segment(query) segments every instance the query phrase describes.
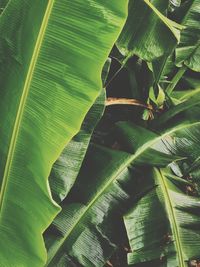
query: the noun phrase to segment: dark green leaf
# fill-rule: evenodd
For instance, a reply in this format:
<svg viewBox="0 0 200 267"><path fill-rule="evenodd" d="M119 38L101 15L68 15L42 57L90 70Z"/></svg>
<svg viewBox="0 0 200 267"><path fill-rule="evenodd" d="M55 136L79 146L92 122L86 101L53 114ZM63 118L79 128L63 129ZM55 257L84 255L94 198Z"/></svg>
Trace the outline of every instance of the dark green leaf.
<svg viewBox="0 0 200 267"><path fill-rule="evenodd" d="M171 49L175 46L179 39L179 33L180 25L173 22L163 15L168 7L168 1L164 0L156 0L152 1L152 5L148 0L137 1L139 0L133 0L129 2L129 13L127 21L117 43L120 50L123 54L129 57L135 54L144 60L151 61L164 55L171 53Z"/></svg>
<svg viewBox="0 0 200 267"><path fill-rule="evenodd" d="M176 62L177 66L182 66L180 65L184 64L192 70L200 72L200 22L199 24L200 18L200 9L199 0L192 0L192 4L183 20L182 24L186 27L181 34L181 39L180 44L176 50Z"/></svg>
<svg viewBox="0 0 200 267"><path fill-rule="evenodd" d="M88 113L83 123L79 132L69 143L63 151L59 158L53 166L49 179L50 181L50 185L53 197L57 202L61 202L67 195L74 183L78 175L90 141L92 133L97 123L101 117L103 113L104 109L105 95L105 90L103 89L100 95Z"/></svg>
<svg viewBox="0 0 200 267"><path fill-rule="evenodd" d="M192 197L183 192L182 188L186 188L184 180L172 175L164 170L156 170L155 168L153 174L149 174L149 178L153 177L154 181L155 187L141 198L134 206L134 207L124 218L131 246L133 252L129 254L128 260L130 264L135 264L141 262L147 262L158 259L162 262L166 262L166 266L173 266L184 267L188 266L189 260L200 258L199 246L200 238L199 232L200 222L199 213L200 215L200 199L196 197Z"/></svg>

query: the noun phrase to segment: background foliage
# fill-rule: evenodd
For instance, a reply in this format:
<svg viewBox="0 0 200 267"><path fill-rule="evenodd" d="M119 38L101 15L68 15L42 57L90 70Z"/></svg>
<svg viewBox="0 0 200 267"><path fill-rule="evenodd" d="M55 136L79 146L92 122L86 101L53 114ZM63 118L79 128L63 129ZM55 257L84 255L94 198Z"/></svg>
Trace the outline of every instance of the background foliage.
<svg viewBox="0 0 200 267"><path fill-rule="evenodd" d="M77 178L71 191L62 202L62 211L45 234L45 237L50 259L49 266L110 266L117 267L134 266L138 267L153 266L183 267L188 266L197 266L200 258L199 181L199 133L200 129L199 118L199 52L200 28L199 24L200 14L198 1L137 1L131 0L129 4L129 13L127 21L118 40L113 48L106 66L111 63L109 73L104 86L107 96L105 103L106 109L103 116L95 129L86 155L81 168L77 168ZM66 157L66 170L70 163Z"/></svg>
<svg viewBox="0 0 200 267"><path fill-rule="evenodd" d="M161 267L198 267L200 263L200 137L200 77L200 0L129 0L128 16L124 26L128 0L108 1L104 0L92 1L55 1L41 44L41 56L36 59L34 73L21 115L20 131L16 138L19 149L12 147L13 158L8 165L11 171L6 175L6 182L9 186L1 194L5 204L0 211L0 259L4 266L30 266L91 267L144 267L148 266ZM6 141L1 146L2 166L6 164L10 137L13 133L13 127L21 96L24 91L23 85L34 49L25 45L23 31L26 27L14 34L13 25L23 25L20 12L24 11L24 16L34 15L34 7L40 5L38 1L20 1L21 5L16 4L16 0L0 1L0 7L4 8L0 20L1 44L1 74L2 88L1 123L3 122L1 139ZM32 42L32 46L37 43L37 34L41 24L41 18L51 1L44 1L34 27L28 19L27 29L31 29L29 38ZM34 187L29 184L27 169L34 176L37 170L46 169L44 173ZM27 58L19 57L22 43L27 50ZM49 211L53 204L61 207L59 214L55 217L57 211ZM22 67L25 74L9 79L16 70L21 72ZM24 208L28 209L19 217L18 208ZM35 233L40 240L34 244L32 237ZM28 139L22 134L25 128L30 134ZM39 87L35 83L45 87L41 97ZM48 176L52 199L46 184ZM27 194L22 206L17 203ZM22 175L14 169L15 164L22 171ZM45 221L43 227L39 227L42 216ZM66 136L63 129L70 129L70 133ZM100 74L104 63L101 87ZM30 155L33 168L27 168L30 160ZM16 234L21 237L13 242L13 238ZM12 84L17 84L15 91L11 90ZM16 190L18 183L21 187L17 195ZM43 192L39 195L38 190L42 185ZM13 258L7 257L12 249ZM45 203L40 201L46 193ZM24 145L26 152L19 152ZM45 114L41 122L41 110ZM37 132L33 127L37 120ZM3 180L0 188L5 188ZM5 175L3 166L0 171ZM53 57L55 65L50 63ZM42 241L41 235L43 235L45 246ZM13 60L19 62L12 65ZM19 11L14 17L13 12ZM29 146L23 141L28 140ZM51 25L54 19L57 23ZM35 191L35 197L30 196ZM30 5L33 9L26 9Z"/></svg>

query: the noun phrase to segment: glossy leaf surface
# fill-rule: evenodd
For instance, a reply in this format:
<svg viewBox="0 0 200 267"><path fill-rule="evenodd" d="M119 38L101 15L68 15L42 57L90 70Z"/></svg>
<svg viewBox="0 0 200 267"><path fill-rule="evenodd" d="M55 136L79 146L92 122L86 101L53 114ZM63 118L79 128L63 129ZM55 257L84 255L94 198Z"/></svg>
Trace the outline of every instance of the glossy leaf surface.
<svg viewBox="0 0 200 267"><path fill-rule="evenodd" d="M1 142L0 151L1 158L0 167L0 182L1 186L0 205L0 261L2 266L44 266L46 259L46 253L43 241L42 234L58 212L59 208L52 199L47 181L52 165L58 157L66 144L77 133L86 114L102 88L101 77L101 70L110 50L118 35L126 16L127 0L116 1L84 1L76 0L72 2L67 0L34 1L10 0L0 18L0 53L1 57L0 66L1 97L0 102L0 117L1 127L0 138Z"/></svg>

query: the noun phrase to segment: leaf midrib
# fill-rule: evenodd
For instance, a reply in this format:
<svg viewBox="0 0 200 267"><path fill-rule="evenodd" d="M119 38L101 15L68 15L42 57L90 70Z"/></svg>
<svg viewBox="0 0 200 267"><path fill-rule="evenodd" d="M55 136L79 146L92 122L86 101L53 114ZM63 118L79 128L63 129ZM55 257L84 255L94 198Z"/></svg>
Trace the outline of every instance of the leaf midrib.
<svg viewBox="0 0 200 267"><path fill-rule="evenodd" d="M61 249L67 239L71 234L75 228L90 208L98 199L109 187L116 179L124 169L148 149L161 139L168 135L169 135L180 130L192 127L196 125L200 126L200 122L194 122L196 123L182 125L176 128L174 128L152 140L151 140L144 145L133 155L129 157L124 165L120 168L112 175L110 179L95 196L88 204L88 205L83 211L71 227L71 228L67 234L63 239L63 241L58 244L56 249L54 249L52 254L51 257L49 257L45 267L48 267L49 265L53 260L56 256L57 252ZM179 267L186 267L183 265Z"/></svg>
<svg viewBox="0 0 200 267"><path fill-rule="evenodd" d="M44 38L44 37L49 20L53 7L55 0L49 0L44 16L35 46L28 70L27 75L22 92L22 95L20 101L19 106L14 124L14 127L10 143L9 145L8 154L5 167L3 178L2 186L0 194L0 213L1 211L3 206L4 198L8 182L10 171L12 166L12 162L14 157L17 140L20 127L23 116L24 111L31 84L34 73L35 68L39 55L40 51Z"/></svg>
<svg viewBox="0 0 200 267"><path fill-rule="evenodd" d="M171 31L177 40L179 41L180 36L178 35L177 34L178 29L179 31L183 29L185 27L181 25L172 20L171 20L163 15L149 0L144 0L144 1L155 13L160 19Z"/></svg>
<svg viewBox="0 0 200 267"><path fill-rule="evenodd" d="M165 179L161 170L159 169L158 171L159 173L161 189L163 193L167 210L168 214L170 219L169 219L172 225L172 231L175 238L175 242L178 256L179 263L179 267L185 267L185 265L183 253L183 249L182 247L180 234L175 212L174 209L173 204L171 200L167 185Z"/></svg>

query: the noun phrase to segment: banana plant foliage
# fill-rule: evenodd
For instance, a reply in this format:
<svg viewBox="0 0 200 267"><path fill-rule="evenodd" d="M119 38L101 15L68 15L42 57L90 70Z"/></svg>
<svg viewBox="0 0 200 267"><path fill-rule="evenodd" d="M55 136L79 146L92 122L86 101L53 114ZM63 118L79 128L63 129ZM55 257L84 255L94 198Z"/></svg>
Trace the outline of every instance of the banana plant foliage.
<svg viewBox="0 0 200 267"><path fill-rule="evenodd" d="M60 210L59 206L52 199L48 183L48 178L52 165L58 157L65 146L78 131L85 116L101 89L101 70L110 50L122 27L126 16L127 0L113 1L107 1L103 0L93 1L46 0L42 1L34 0L10 0L1 14L0 21L0 77L1 87L0 110L0 153L1 157L0 166L0 259L1 266L44 266L46 259L46 251L43 240L42 234Z"/></svg>
<svg viewBox="0 0 200 267"><path fill-rule="evenodd" d="M156 117L153 121L141 122L138 117L140 113L129 108L125 111L132 115L124 122L117 123L110 137L113 143L109 148L107 142L101 142L105 145L91 145L80 170L76 168L77 177L72 188L66 198L61 202L62 210L44 234L48 255L47 266L91 267L112 266L124 267L128 265L138 267L150 266L161 267L185 267L200 259L199 248L199 199L199 147L197 139L200 127L199 120L199 105L198 88L194 90L179 90L169 99L173 102L170 107L166 107L164 102L160 110L154 110L155 106L151 107ZM129 3L146 7L151 18L163 27L160 33L167 32L171 38L162 44L155 28L143 21L139 29L141 44L135 46L134 39L120 39L126 32L127 23L119 38L117 44L120 51L120 42L127 45L126 40L130 41L130 49L126 51L124 58L131 57L129 62L123 66L122 55L117 54L115 49L114 57L122 64L114 79L119 75L122 68L127 69L132 73L131 92L135 93L137 87L142 100L146 103L143 89L148 90L148 84L152 84L152 74L156 70L141 59L149 61L158 59L157 66L160 77L156 77L156 86L163 86L162 73L170 53L172 68L167 71L172 76L176 72L174 52L181 33L179 31L182 27L163 16L167 13L168 2L149 1L133 2ZM146 57L153 46L145 44L147 32L151 31L155 44L161 47L160 54L151 54L151 58ZM122 255L113 264L112 257L120 247L126 256L128 251L128 260L121 261ZM134 20L133 13L139 16L136 9L129 9L128 22ZM130 35L138 23L133 23L128 29ZM163 9L159 11L152 6L151 2L155 3L158 9L162 2ZM103 119L107 116L112 116L110 110L106 109ZM121 119L124 115L122 106L118 114ZM150 76L150 82L142 83L140 79L144 79L148 80ZM129 120L135 120L137 124L126 122ZM124 98L125 92L121 89L120 93ZM180 1L176 1L176 8L180 5ZM163 61L163 66L159 66L159 60ZM125 224L121 223L123 214ZM176 87L172 78L171 84ZM128 242L125 231L125 227L128 235ZM113 91L118 88L112 86ZM113 120L120 121L119 117ZM65 165L67 172L68 164ZM150 30L146 31L148 25ZM141 29L145 30L143 35ZM165 91L163 91L165 101ZM123 89L127 86L126 82Z"/></svg>
<svg viewBox="0 0 200 267"><path fill-rule="evenodd" d="M128 209L132 200L136 198L136 194L143 185L138 186L138 182L135 178L135 174L132 170L132 166L139 166L144 163L148 162L149 167L153 166L159 168L167 166L171 161L176 162L182 159L183 155L173 155L165 144L176 135L178 136L187 129L192 129L199 126L199 123L183 124L177 126L160 135L132 124L123 122L117 125L117 140L121 142L123 149L127 152L117 151L100 146L92 146L86 156L85 161L74 186L65 200L61 204L62 210L46 233L45 234L46 245L48 250L48 257L47 266L80 266L97 267L104 266L108 260L120 244L123 244L123 237L116 237L116 231L121 228L119 222L121 217ZM145 187L147 191L156 186L150 183ZM176 254L176 249L173 254ZM138 220L135 216L133 217Z"/></svg>
<svg viewBox="0 0 200 267"><path fill-rule="evenodd" d="M105 107L105 89L102 89L98 97L86 116L81 126L80 130L66 146L57 160L54 164L51 171L49 178L50 186L52 194L54 200L59 203L63 201L69 192L73 185L77 177L79 172L90 142L92 134L96 125L99 121L103 114ZM102 71L102 81L104 86L107 79L110 67L111 61L112 60L108 59L105 64Z"/></svg>
<svg viewBox="0 0 200 267"><path fill-rule="evenodd" d="M200 151L199 134L200 130L199 79L199 5L198 0L143 0L139 1L133 0L85 0L43 0L0 0L0 75L1 87L0 110L0 173L0 266L66 267L147 267L186 267L197 266L200 262L200 178ZM100 78L103 67L103 86ZM106 92L108 99L104 99Z"/></svg>
<svg viewBox="0 0 200 267"><path fill-rule="evenodd" d="M63 151L53 166L49 178L50 186L52 194L54 200L59 203L63 201L73 186L76 179L80 170L82 163L89 145L94 128L101 117L103 113L104 109L105 95L105 91L104 88L89 111L83 122L80 130L77 135L75 135L73 139L68 143Z"/></svg>
<svg viewBox="0 0 200 267"><path fill-rule="evenodd" d="M135 54L141 58L148 61L152 61L162 56L170 53L180 39L180 31L182 28L182 26L178 24L164 16L167 11L168 5L168 1L164 0L155 0L150 2L149 0L143 0L141 1L133 0L129 2L129 11L128 18L125 25L123 30L117 42L120 51L128 57L130 57Z"/></svg>
<svg viewBox="0 0 200 267"><path fill-rule="evenodd" d="M186 65L189 68L195 71L199 72L200 70L199 62L200 60L200 46L199 42L200 36L200 8L199 1L197 0L193 0L191 1L190 2L191 6L182 20L182 24L186 27L185 28L182 33L180 43L176 50L176 62L177 66L182 66L182 64Z"/></svg>
<svg viewBox="0 0 200 267"><path fill-rule="evenodd" d="M124 217L126 227L132 251L128 256L128 261L130 265L135 265L139 263L150 262L156 266L173 266L186 267L191 260L200 258L199 245L200 240L199 233L200 221L199 217L200 207L200 199L191 180L185 179L176 171L174 165L180 164L186 157L195 158L199 157L199 142L197 137L199 134L200 122L189 124L185 123L172 130L166 131L162 140L156 147L170 155L179 155L181 159L173 161L173 165L167 169L157 168L152 157L156 157L152 150L148 158L143 159L143 169L145 164L151 164L155 168L147 174L147 179L146 183L149 185L152 179L152 189L143 193L140 191L140 198L136 201L131 210ZM135 127L121 123L120 128L121 135L126 137L126 150L133 151L137 148L138 144L136 137L139 138L139 133ZM145 130L143 133L143 139L149 136ZM188 196L188 187L194 194ZM156 225L156 227L150 227L150 225ZM146 187L144 181L144 188ZM183 149L185 146L185 152Z"/></svg>
<svg viewBox="0 0 200 267"><path fill-rule="evenodd" d="M133 252L129 254L128 259L130 265L144 262L148 262L157 266L175 266L186 267L191 260L199 258L199 240L198 229L200 225L199 214L200 208L199 201L199 197L189 196L186 193L186 188L192 185L190 182L185 181L179 177L164 169L156 169L147 175L148 179L152 178L155 186L150 190L138 201L124 218L131 246ZM150 227L150 225L156 225L156 227Z"/></svg>
<svg viewBox="0 0 200 267"><path fill-rule="evenodd" d="M3 11L6 6L8 2L8 0L1 0L0 3L1 13Z"/></svg>

